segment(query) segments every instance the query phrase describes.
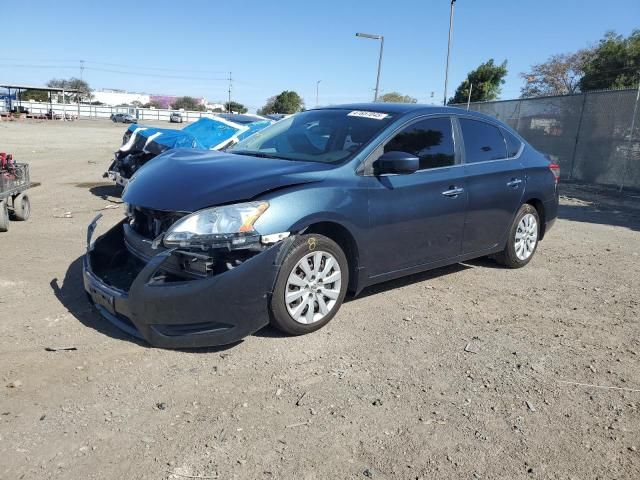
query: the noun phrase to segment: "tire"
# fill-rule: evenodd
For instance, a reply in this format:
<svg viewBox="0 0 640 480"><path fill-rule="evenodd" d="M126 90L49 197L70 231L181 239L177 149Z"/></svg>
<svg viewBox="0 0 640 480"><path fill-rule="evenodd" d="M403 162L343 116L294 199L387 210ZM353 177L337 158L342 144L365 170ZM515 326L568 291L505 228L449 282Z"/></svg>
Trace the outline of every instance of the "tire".
<svg viewBox="0 0 640 480"><path fill-rule="evenodd" d="M13 203L14 216L16 220L21 221L25 221L29 219L31 211L30 202L28 195L24 193L21 193L14 198Z"/></svg>
<svg viewBox="0 0 640 480"><path fill-rule="evenodd" d="M539 242L540 232L540 220L537 210L531 205L527 204L523 204L518 211L509 230L507 242L504 250L495 256L497 262L509 268L519 268L523 267L529 263L535 254Z"/></svg>
<svg viewBox="0 0 640 480"><path fill-rule="evenodd" d="M323 327L335 316L345 297L349 280L349 266L344 252L334 241L322 235L314 234L306 234L298 237L291 245L285 255L279 271L270 304L271 321L275 327L290 335L300 335L310 333ZM329 283L318 280L318 271L324 278L334 280ZM300 266L306 263L307 273ZM289 303L285 299L285 294L289 294ZM316 262L319 258L319 267L316 267Z"/></svg>
<svg viewBox="0 0 640 480"><path fill-rule="evenodd" d="M7 201L3 199L0 203L0 232L7 232L9 228L9 220L10 222L9 215Z"/></svg>

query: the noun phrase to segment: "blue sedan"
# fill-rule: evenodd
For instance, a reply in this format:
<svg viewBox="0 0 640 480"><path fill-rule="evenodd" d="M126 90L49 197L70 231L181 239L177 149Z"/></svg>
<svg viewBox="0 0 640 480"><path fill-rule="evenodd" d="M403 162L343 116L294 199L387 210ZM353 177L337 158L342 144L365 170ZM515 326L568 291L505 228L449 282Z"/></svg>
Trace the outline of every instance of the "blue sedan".
<svg viewBox="0 0 640 480"><path fill-rule="evenodd" d="M511 269L527 265L557 216L559 169L507 126L488 116L454 108L377 103L337 106L306 111L280 121L222 152L175 149L161 155L135 173L123 194L127 207L126 218L93 242L96 219L89 227L88 252L84 260L84 286L102 316L126 331L160 347L192 347L232 343L271 323L288 334L305 334L323 327L336 315L348 291L355 295L372 284L486 255Z"/></svg>

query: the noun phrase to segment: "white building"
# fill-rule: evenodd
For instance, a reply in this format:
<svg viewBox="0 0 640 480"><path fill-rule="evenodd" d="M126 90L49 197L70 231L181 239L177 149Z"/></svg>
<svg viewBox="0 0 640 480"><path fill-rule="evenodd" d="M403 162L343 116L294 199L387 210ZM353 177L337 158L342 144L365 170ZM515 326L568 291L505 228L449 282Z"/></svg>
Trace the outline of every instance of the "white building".
<svg viewBox="0 0 640 480"><path fill-rule="evenodd" d="M129 92L121 90L105 89L93 90L91 101L95 101L100 102L105 105L113 106L122 105L131 105L134 101L144 105L150 103L150 95L142 93Z"/></svg>

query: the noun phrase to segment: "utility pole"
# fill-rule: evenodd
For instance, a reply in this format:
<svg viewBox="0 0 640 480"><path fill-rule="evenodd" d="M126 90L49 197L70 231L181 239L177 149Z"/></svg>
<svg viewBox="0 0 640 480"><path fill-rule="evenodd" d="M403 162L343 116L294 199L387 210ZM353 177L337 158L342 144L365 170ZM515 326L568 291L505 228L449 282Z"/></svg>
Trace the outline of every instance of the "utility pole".
<svg viewBox="0 0 640 480"><path fill-rule="evenodd" d="M80 60L80 80L83 80L84 65L84 60Z"/></svg>
<svg viewBox="0 0 640 480"><path fill-rule="evenodd" d="M232 82L232 72L229 72L229 76L228 81L229 79L228 96L228 113L232 113L231 106L231 102Z"/></svg>
<svg viewBox="0 0 640 480"><path fill-rule="evenodd" d="M319 84L320 84L322 80L318 80L316 83L316 107L320 106L319 105Z"/></svg>
<svg viewBox="0 0 640 480"><path fill-rule="evenodd" d="M383 55L384 37L383 35L379 35L363 33L360 32L356 34L357 37L366 38L376 40L380 40L380 47L378 65L376 81L376 85L374 95L374 102L376 102L378 98L380 77L382 62Z"/></svg>
<svg viewBox="0 0 640 480"><path fill-rule="evenodd" d="M473 85L471 82L470 85L468 97L467 106L467 110L469 110L470 105L471 95L473 87Z"/></svg>
<svg viewBox="0 0 640 480"><path fill-rule="evenodd" d="M448 77L449 65L451 44L452 40L453 27L454 7L456 0L451 0L450 7L450 20L449 31L448 44L446 65L445 76L444 96L444 100L443 105L447 105L447 97Z"/></svg>

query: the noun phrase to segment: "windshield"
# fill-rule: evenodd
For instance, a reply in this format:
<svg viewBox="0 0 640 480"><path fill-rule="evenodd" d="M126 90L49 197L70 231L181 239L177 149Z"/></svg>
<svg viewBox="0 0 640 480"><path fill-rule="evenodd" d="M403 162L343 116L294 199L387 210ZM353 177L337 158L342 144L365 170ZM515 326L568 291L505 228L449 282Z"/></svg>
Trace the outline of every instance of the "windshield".
<svg viewBox="0 0 640 480"><path fill-rule="evenodd" d="M392 121L394 115L386 113L337 109L324 109L302 112L274 124L240 142L228 150L232 153L271 158L328 163L338 163L350 159L376 135Z"/></svg>

